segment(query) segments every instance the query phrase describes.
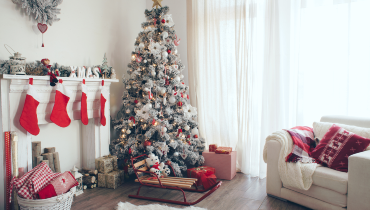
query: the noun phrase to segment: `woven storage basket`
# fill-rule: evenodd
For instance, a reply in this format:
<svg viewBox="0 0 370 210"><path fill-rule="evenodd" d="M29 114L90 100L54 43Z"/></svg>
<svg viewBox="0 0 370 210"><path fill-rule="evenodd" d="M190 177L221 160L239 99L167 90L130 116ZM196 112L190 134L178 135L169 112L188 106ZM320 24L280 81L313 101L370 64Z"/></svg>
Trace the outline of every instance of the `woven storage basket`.
<svg viewBox="0 0 370 210"><path fill-rule="evenodd" d="M76 187L74 187L70 189L70 191L64 194L54 197L46 199L33 200L29 199L25 199L21 198L18 195L18 203L20 207L21 210L51 210L49 209L58 210L70 210L73 201L73 197L76 190Z"/></svg>

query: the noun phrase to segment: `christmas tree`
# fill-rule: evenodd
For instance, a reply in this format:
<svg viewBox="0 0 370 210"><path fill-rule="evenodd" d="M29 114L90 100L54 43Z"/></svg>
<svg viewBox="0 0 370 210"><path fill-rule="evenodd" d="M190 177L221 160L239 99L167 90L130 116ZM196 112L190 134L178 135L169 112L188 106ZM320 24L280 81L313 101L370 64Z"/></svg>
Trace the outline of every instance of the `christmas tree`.
<svg viewBox="0 0 370 210"><path fill-rule="evenodd" d="M101 67L102 73L103 75L104 73L104 78L107 78L107 73L109 73L109 68L110 68L107 63L106 53L104 54L103 63Z"/></svg>
<svg viewBox="0 0 370 210"><path fill-rule="evenodd" d="M142 23L143 31L139 33L135 43L135 49L132 53L132 60L128 65L128 76L123 79L125 90L123 94L123 105L112 124L119 134L119 138L113 139L110 145L110 151L112 155L117 155L119 160L128 160L139 155L152 153L158 156L161 162L171 163L178 177L189 168L203 164L204 159L201 153L204 149L205 139L198 137L198 125L195 120L198 110L190 105L188 93L189 87L184 84L182 72L184 68L176 49L179 44L171 15L167 6L154 8L150 11L145 9L146 22Z"/></svg>

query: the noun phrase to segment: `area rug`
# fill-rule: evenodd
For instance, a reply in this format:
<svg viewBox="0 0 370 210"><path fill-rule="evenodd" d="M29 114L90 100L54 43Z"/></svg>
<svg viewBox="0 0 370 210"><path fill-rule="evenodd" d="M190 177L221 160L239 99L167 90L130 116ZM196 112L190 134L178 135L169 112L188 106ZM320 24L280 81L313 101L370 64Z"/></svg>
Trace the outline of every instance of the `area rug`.
<svg viewBox="0 0 370 210"><path fill-rule="evenodd" d="M186 210L206 210L205 208L195 207L192 206L184 208L168 207L170 206L156 204L144 205L137 206L132 204L128 202L122 203L124 202L119 202L116 208L114 209L119 210L175 210L179 209Z"/></svg>

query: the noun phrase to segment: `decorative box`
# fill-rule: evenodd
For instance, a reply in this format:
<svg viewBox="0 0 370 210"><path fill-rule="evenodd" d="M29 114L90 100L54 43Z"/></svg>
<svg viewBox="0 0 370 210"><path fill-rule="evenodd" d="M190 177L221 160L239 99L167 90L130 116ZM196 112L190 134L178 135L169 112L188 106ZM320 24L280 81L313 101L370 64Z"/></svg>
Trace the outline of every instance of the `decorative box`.
<svg viewBox="0 0 370 210"><path fill-rule="evenodd" d="M209 189L210 188L216 184L217 183L217 179L216 175L212 172L210 171L208 171L202 175L201 178L202 183L205 190Z"/></svg>
<svg viewBox="0 0 370 210"><path fill-rule="evenodd" d="M209 151L211 152L215 152L215 151L217 148L217 144L210 144L209 147Z"/></svg>
<svg viewBox="0 0 370 210"><path fill-rule="evenodd" d="M108 173L113 171L114 167L115 166L118 170L117 164L117 160L116 156L105 156L103 157L102 157L95 159L95 165L96 171L97 169L99 173Z"/></svg>
<svg viewBox="0 0 370 210"><path fill-rule="evenodd" d="M114 171L106 174L100 173L98 175L98 187L115 189L124 183L124 171L122 170L117 170L119 171Z"/></svg>
<svg viewBox="0 0 370 210"><path fill-rule="evenodd" d="M207 166L200 166L195 168L187 169L187 177L190 178L196 178L198 179L196 183L198 187L199 186L203 185L202 180L202 176L206 173L208 172L208 174L210 173L215 174L215 168L214 168Z"/></svg>
<svg viewBox="0 0 370 210"><path fill-rule="evenodd" d="M215 151L216 154L230 154L232 152L232 148L230 147L218 147Z"/></svg>
<svg viewBox="0 0 370 210"><path fill-rule="evenodd" d="M202 155L205 159L204 165L211 166L209 167L215 168L215 174L218 179L224 179L229 180L233 179L236 174L236 160L237 152L233 151L229 154L217 154L214 152L204 151Z"/></svg>

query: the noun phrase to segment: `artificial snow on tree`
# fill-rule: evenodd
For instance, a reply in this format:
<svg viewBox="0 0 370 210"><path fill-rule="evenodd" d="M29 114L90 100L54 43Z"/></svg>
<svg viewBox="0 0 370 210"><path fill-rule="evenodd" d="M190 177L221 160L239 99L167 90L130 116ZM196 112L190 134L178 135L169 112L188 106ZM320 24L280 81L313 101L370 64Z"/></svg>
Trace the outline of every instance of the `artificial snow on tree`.
<svg viewBox="0 0 370 210"><path fill-rule="evenodd" d="M116 118L113 122L114 128L120 133L118 138L111 141L110 148L111 155L117 155L120 160L126 163L132 157L152 153L158 157L160 162L170 163L174 169L177 176L182 176L182 172L186 172L187 168L202 165L205 159L200 154L204 149L205 140L199 137L196 119L197 113L196 108L190 105L188 99L189 88L184 82L182 72L184 67L177 52L178 41L174 28L174 24L168 7L166 6L144 11L147 21L142 24L143 31L139 33L135 43L135 49L132 53L131 61L128 65L128 75L123 80L125 87L123 98L123 105Z"/></svg>

